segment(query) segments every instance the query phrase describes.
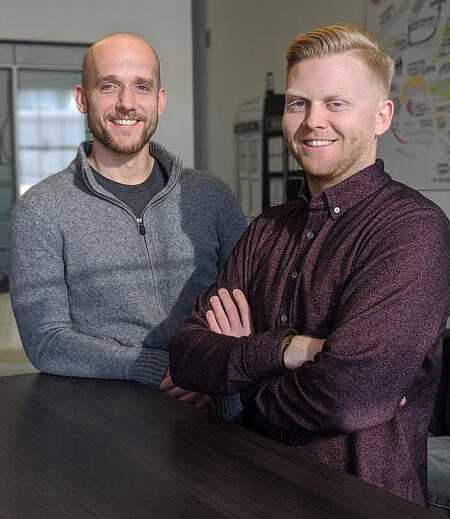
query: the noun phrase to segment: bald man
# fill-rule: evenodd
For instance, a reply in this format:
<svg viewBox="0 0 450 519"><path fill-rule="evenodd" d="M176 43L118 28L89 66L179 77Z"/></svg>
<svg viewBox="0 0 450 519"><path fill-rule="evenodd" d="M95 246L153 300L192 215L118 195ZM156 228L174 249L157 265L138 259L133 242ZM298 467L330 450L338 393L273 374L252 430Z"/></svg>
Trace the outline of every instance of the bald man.
<svg viewBox="0 0 450 519"><path fill-rule="evenodd" d="M180 159L151 139L166 104L166 90L161 87L159 58L144 40L134 35L121 33L102 38L88 49L84 58L82 84L75 87L75 100L80 112L86 115L94 141L80 144L77 156L65 170L47 178L27 192L18 202L13 214L11 236L11 292L14 311L25 350L34 366L43 372L61 375L138 381L199 406L205 405L209 400L207 396L185 391L172 384L168 362L167 342L188 312L192 300L216 280L218 272L245 227L245 219L229 189L215 178L184 168ZM226 417L229 403L219 403L219 412Z"/></svg>

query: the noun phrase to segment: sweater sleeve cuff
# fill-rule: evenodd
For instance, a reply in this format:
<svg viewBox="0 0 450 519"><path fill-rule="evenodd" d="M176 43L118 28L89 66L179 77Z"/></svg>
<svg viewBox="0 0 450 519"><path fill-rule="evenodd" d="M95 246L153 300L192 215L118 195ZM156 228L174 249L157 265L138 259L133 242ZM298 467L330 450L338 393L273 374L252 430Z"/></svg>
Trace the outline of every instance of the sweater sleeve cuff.
<svg viewBox="0 0 450 519"><path fill-rule="evenodd" d="M240 414L242 412L243 408L239 394L235 394L228 396L218 396L214 398L214 402L216 406L217 415L221 418L228 421L236 419Z"/></svg>
<svg viewBox="0 0 450 519"><path fill-rule="evenodd" d="M145 348L143 348L139 356L130 369L130 380L132 380L146 384L158 389L163 378L167 371L169 364L169 353L164 350Z"/></svg>

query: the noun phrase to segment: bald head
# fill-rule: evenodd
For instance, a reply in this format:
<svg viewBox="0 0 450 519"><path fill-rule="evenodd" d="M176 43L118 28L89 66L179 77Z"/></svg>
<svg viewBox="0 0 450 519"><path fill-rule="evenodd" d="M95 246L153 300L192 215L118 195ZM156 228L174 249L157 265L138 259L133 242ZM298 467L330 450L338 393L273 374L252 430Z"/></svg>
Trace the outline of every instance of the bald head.
<svg viewBox="0 0 450 519"><path fill-rule="evenodd" d="M82 84L84 89L88 89L97 75L96 72L105 61L114 67L114 61L118 63L125 58L135 62L139 61L144 66L148 66L152 75L156 80L156 87L160 88L160 61L155 51L145 40L140 37L130 33L115 33L101 38L88 48L83 58Z"/></svg>

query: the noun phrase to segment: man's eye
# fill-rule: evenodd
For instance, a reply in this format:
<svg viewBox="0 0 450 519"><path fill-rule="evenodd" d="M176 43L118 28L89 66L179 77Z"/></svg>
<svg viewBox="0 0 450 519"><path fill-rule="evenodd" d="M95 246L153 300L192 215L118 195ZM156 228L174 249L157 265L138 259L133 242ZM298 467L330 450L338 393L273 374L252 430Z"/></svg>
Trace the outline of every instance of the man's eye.
<svg viewBox="0 0 450 519"><path fill-rule="evenodd" d="M117 86L111 83L107 83L100 86L100 90L102 91L106 91L111 90Z"/></svg>
<svg viewBox="0 0 450 519"><path fill-rule="evenodd" d="M148 85L144 85L144 84L142 85L137 85L137 90L144 92L148 92L150 91L150 87Z"/></svg>
<svg viewBox="0 0 450 519"><path fill-rule="evenodd" d="M289 110L300 110L304 109L305 105L305 101L303 100L295 100L288 102L287 106Z"/></svg>
<svg viewBox="0 0 450 519"><path fill-rule="evenodd" d="M333 110L339 110L343 108L344 106L344 102L337 100L333 100L335 101L330 101L328 104L329 108Z"/></svg>

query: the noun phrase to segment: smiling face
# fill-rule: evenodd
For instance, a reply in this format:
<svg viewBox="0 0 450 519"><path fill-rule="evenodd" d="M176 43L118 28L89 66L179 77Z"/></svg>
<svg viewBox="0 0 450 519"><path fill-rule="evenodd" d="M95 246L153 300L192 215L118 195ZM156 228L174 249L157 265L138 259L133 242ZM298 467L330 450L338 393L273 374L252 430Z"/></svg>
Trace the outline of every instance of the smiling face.
<svg viewBox="0 0 450 519"><path fill-rule="evenodd" d="M85 62L84 84L77 86L75 94L78 107L82 113L87 113L89 126L94 138L94 144L117 154L135 155L143 150L156 130L159 115L164 111L166 97L165 92L159 85L159 63L153 50L142 39L129 35L116 35L104 39L93 46L88 53Z"/></svg>
<svg viewBox="0 0 450 519"><path fill-rule="evenodd" d="M308 59L295 64L288 73L285 109L283 120L283 127L286 143L301 167L306 173L311 191L316 192L335 184L374 163L376 151L377 138L388 129L393 113L393 106L391 101L384 99L383 90L368 69L357 57L348 52L342 54Z"/></svg>

